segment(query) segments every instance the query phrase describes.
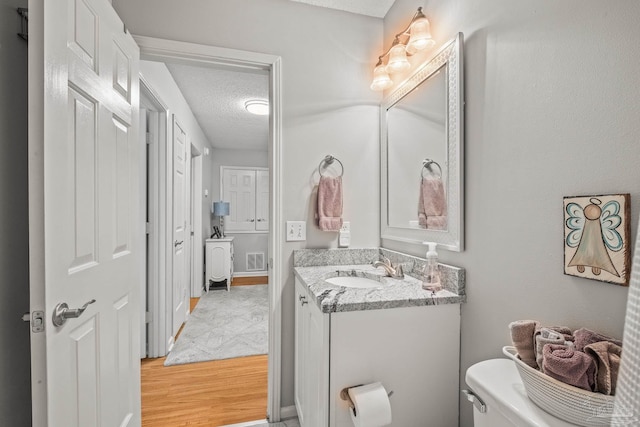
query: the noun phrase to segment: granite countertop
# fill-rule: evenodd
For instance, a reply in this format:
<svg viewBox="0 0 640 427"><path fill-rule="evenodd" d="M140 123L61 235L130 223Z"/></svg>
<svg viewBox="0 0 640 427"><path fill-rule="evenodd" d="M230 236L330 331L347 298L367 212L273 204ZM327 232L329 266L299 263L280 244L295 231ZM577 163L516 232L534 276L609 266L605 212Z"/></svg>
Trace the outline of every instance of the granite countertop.
<svg viewBox="0 0 640 427"><path fill-rule="evenodd" d="M420 280L405 274L404 279L395 279L385 276L383 268L375 268L369 264L354 264L350 265L332 265L300 266L294 267L294 274L310 291L311 295L315 296L315 301L323 313L355 311L446 304L458 304L465 301L464 293L459 295L449 290L444 289L435 293L422 289ZM338 276L355 276L353 275L381 281L380 288L354 288L334 285L325 281L325 279Z"/></svg>

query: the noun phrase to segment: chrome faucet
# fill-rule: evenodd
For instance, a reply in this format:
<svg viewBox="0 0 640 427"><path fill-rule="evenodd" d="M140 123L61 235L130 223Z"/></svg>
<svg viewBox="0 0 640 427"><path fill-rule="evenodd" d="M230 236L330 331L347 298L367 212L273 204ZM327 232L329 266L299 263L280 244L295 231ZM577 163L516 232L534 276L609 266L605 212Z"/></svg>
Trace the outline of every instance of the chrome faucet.
<svg viewBox="0 0 640 427"><path fill-rule="evenodd" d="M381 260L373 261L372 266L376 268L381 267L385 269L386 276L393 278L399 279L403 279L404 277L402 265L398 265L394 266L393 264L387 257L381 256Z"/></svg>

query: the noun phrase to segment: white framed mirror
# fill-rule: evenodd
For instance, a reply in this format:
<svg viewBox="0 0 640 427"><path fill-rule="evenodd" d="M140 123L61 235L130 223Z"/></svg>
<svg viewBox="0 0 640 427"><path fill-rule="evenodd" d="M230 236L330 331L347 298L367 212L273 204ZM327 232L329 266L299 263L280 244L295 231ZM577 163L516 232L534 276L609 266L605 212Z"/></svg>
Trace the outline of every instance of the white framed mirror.
<svg viewBox="0 0 640 427"><path fill-rule="evenodd" d="M445 45L427 62L382 101L381 113L381 238L408 243L420 244L424 241L437 242L440 248L456 251L463 251L464 213L464 178L463 59L462 55L463 35L459 32L456 37Z"/></svg>

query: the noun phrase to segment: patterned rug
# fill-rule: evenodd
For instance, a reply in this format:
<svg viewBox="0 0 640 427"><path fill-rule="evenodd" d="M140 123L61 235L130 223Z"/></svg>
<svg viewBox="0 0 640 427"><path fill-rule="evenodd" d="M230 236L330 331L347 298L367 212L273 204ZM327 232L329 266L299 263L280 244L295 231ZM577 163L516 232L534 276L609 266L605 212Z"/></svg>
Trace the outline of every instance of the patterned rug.
<svg viewBox="0 0 640 427"><path fill-rule="evenodd" d="M268 354L268 301L267 285L249 285L245 286L232 286L230 292L223 289L208 292L201 297L186 323L173 348L165 360L165 366L264 354Z"/></svg>

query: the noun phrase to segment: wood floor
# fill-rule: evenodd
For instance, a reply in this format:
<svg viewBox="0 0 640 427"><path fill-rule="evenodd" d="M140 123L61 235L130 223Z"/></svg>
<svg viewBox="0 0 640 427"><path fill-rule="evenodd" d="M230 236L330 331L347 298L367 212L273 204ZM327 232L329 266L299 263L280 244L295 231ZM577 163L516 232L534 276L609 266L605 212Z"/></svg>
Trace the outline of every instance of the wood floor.
<svg viewBox="0 0 640 427"><path fill-rule="evenodd" d="M261 355L239 358L164 367L165 358L151 359L143 359L141 363L142 405L142 427L178 427L187 426L216 427L231 424L262 419L266 418L268 355ZM267 282L265 277L255 277L242 279L241 284L263 284ZM192 311L198 299L192 297L191 303ZM236 285L235 277L232 286Z"/></svg>

